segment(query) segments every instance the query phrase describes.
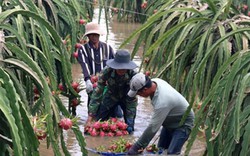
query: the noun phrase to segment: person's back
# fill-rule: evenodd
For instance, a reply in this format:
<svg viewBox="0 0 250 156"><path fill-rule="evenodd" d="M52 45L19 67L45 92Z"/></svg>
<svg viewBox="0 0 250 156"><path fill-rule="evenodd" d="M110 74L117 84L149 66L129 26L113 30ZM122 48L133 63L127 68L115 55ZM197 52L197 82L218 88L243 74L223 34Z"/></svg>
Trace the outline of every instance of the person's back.
<svg viewBox="0 0 250 156"><path fill-rule="evenodd" d="M161 79L157 78L155 78L151 80L157 84L157 89L152 100L152 104L154 105L154 109L166 109L168 115L162 125L166 127L167 128L177 128L180 126L179 124L188 107L189 107L189 103L187 101L181 94L165 81ZM191 111L189 115L187 117L185 124L190 127L190 130L192 128L193 124L193 111Z"/></svg>

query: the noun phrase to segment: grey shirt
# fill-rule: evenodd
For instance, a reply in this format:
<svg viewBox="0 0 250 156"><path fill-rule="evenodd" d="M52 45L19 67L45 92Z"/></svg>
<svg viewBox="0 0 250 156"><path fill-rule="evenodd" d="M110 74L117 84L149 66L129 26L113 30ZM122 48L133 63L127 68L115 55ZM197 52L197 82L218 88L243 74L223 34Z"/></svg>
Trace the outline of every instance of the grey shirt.
<svg viewBox="0 0 250 156"><path fill-rule="evenodd" d="M144 148L148 145L151 140L155 135L160 128L162 126L166 128L175 129L181 127L180 122L187 109L189 105L187 101L183 96L164 80L157 78L151 80L157 84L157 86L155 93L151 100L151 104L153 105L154 111L150 122L148 126L145 130L140 138L138 139L137 144ZM191 129L193 127L194 117L194 113L192 109L184 122L184 126L185 125Z"/></svg>

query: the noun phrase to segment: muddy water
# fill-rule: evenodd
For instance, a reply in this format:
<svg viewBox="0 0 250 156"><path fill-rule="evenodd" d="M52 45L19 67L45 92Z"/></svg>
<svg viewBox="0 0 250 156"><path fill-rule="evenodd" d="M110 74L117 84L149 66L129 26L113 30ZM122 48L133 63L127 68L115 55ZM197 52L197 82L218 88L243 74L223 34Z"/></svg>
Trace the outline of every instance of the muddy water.
<svg viewBox="0 0 250 156"><path fill-rule="evenodd" d="M113 20L108 24L109 33L105 35L101 36L100 40L106 42L112 46L116 51L125 38L140 26L139 24L129 23L130 24L124 23L119 23ZM133 141L137 139L143 132L147 125L150 119L152 112L152 107L149 99L145 98L138 97L138 107L137 114L135 122L135 130L132 135L124 136L124 138ZM82 154L79 146L74 134L70 129L64 133L66 141L66 144L72 156L81 156ZM77 107L77 115L80 119L79 120L79 124L81 131L83 131L83 127L86 121L87 117L87 108L86 104L87 99L87 95L85 91L81 91L79 94L81 95L81 105ZM112 141L120 138L116 137L97 137L85 136L86 142L88 148L95 148L102 145L110 145ZM72 67L72 73L75 81L79 81L84 86L83 76L79 64L73 64ZM202 155L204 148L204 143L197 139L194 144L192 150L190 154L192 156L197 156ZM46 142L42 140L41 144L40 153L43 156L53 155L52 148L46 149ZM101 18L100 24L104 31L105 29L105 21ZM133 43L131 43L126 46L126 49L132 50ZM140 66L140 60L138 56L133 60ZM96 15L95 22L97 19L99 9L95 9L95 17ZM90 152L87 154L90 156L94 156L98 154ZM152 139L151 143L155 141L157 142L157 136L160 134L157 134L154 139ZM69 102L63 98L65 105Z"/></svg>

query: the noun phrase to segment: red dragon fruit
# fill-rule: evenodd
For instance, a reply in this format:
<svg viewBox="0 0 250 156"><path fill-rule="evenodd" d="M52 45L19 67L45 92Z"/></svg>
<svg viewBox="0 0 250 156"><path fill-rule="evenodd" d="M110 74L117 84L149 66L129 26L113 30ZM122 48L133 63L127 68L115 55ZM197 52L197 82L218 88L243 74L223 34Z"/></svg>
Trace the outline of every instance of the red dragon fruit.
<svg viewBox="0 0 250 156"><path fill-rule="evenodd" d="M123 135L122 131L118 130L116 132L116 136L122 136Z"/></svg>
<svg viewBox="0 0 250 156"><path fill-rule="evenodd" d="M112 131L116 131L117 129L117 125L115 124L111 124L110 127L111 132Z"/></svg>
<svg viewBox="0 0 250 156"><path fill-rule="evenodd" d="M120 121L116 123L117 127L121 130L125 130L127 128L127 124L121 121Z"/></svg>
<svg viewBox="0 0 250 156"><path fill-rule="evenodd" d="M97 130L93 128L93 129L90 133L91 136L97 136L98 134Z"/></svg>
<svg viewBox="0 0 250 156"><path fill-rule="evenodd" d="M104 131L100 131L99 135L102 137L104 137L106 135Z"/></svg>
<svg viewBox="0 0 250 156"><path fill-rule="evenodd" d="M107 130L109 130L109 124L106 120L105 122L103 122L101 126L104 131Z"/></svg>
<svg viewBox="0 0 250 156"><path fill-rule="evenodd" d="M94 122L92 126L94 127L92 128L96 128L94 129L99 130L101 128L101 124L98 120L97 122Z"/></svg>
<svg viewBox="0 0 250 156"><path fill-rule="evenodd" d="M72 128L73 124L72 120L68 118L64 118L60 120L59 125L59 126L65 130L67 130L71 128Z"/></svg>
<svg viewBox="0 0 250 156"><path fill-rule="evenodd" d="M108 131L107 136L112 137L114 136L114 133L113 132L109 132Z"/></svg>
<svg viewBox="0 0 250 156"><path fill-rule="evenodd" d="M110 119L112 123L115 123L119 120L116 118L110 118Z"/></svg>

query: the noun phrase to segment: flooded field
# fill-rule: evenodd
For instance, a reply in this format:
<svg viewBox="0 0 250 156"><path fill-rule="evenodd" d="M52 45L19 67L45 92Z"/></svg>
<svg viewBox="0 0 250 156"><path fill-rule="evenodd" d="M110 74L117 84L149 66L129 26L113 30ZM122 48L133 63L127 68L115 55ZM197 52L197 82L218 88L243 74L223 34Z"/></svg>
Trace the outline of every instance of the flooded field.
<svg viewBox="0 0 250 156"><path fill-rule="evenodd" d="M108 26L110 30L108 36L104 35L99 39L108 43L116 50L118 49L123 40L127 37L135 30L141 25L138 24L128 23L119 23L114 21L110 22ZM152 107L149 100L138 96L138 107L137 114L135 122L135 132L131 135L124 136L124 138L132 141L137 139L143 132L147 125L150 119L152 112ZM81 105L77 107L76 113L79 118L79 125L82 132L84 131L84 125L86 121L87 117L87 95L85 91L81 91L79 94L81 95ZM117 137L92 137L87 135L85 136L87 147L93 149L102 145L108 145L116 139L120 139ZM70 130L64 133L66 141L66 144L72 156L81 156L82 154L79 147L76 139L73 132ZM200 156L203 154L205 143L199 139L197 139L194 144L190 154L190 156ZM75 80L79 82L83 85L84 84L82 72L79 64L74 64L72 67L72 74ZM42 140L40 150L41 156L53 155L52 149L46 149L46 142ZM137 57L133 60L140 66L140 58ZM105 29L105 23L102 19L99 24ZM130 43L126 49L132 49L134 43ZM89 152L88 156L94 156L98 154L92 152ZM66 106L68 102L67 99L62 98ZM156 137L157 139L158 134L152 140L157 142ZM95 10L97 17L99 9Z"/></svg>
<svg viewBox="0 0 250 156"><path fill-rule="evenodd" d="M140 97L138 95L138 105L137 114L135 122L135 130L133 134L124 136L124 139L133 141L137 139L143 132L145 128L146 128L151 116L152 112L152 107L149 99ZM111 145L112 142L119 139L119 137L94 137L87 135L85 135L86 143L88 148L94 149L102 145L106 145L107 146ZM84 131L84 125L86 121L87 117L87 108L86 103L87 99L87 95L85 91L81 91L79 94L81 95L81 99L82 103L77 108L77 115L80 119L79 120L79 126L82 132ZM67 146L72 156L81 156L82 154L78 145L78 143L75 137L73 132L70 130L64 132ZM202 139L197 139L194 144L191 151L190 156L200 156L203 154L205 145ZM80 66L77 64L72 66L72 72L76 81L79 81L83 83L82 80L82 75ZM46 142L42 140L41 145L40 152L42 156L47 156L53 154L52 149L46 149ZM90 151L88 154L90 156L96 156L99 154L96 154ZM160 134L157 134L154 139L152 139L151 143L156 140L155 144L156 142L157 144L157 136ZM64 99L64 103L67 104L68 102L66 98Z"/></svg>

